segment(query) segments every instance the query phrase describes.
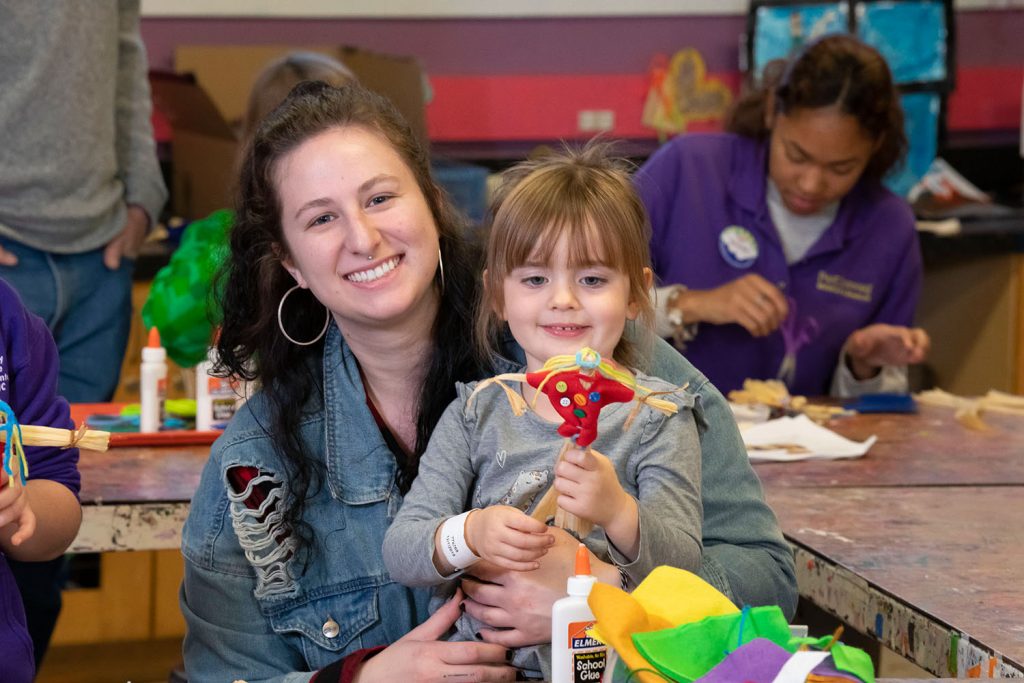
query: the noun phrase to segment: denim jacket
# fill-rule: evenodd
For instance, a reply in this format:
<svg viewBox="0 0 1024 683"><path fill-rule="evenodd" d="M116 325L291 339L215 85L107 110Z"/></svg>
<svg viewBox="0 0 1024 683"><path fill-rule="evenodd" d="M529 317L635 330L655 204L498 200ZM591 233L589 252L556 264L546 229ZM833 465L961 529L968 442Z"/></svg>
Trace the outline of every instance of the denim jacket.
<svg viewBox="0 0 1024 683"><path fill-rule="evenodd" d="M275 507L288 484L273 444L265 429L270 417L268 406L259 393L247 402L215 444L201 477L184 530L182 548L186 563L180 602L188 627L184 648L186 670L191 683L245 681L307 682L313 672L358 649L394 642L427 616L428 592L411 590L393 582L385 570L381 550L384 534L402 500L395 483L395 461L366 405L357 362L334 325L330 326L323 358L323 398L316 390L299 435L308 453L323 453L327 472L322 485L308 492L304 517L316 535L307 558L291 556L294 542L275 513L260 521L266 509ZM257 467L262 475L249 484L269 481L277 485L258 509L248 509L243 502L249 489L237 495L225 478L229 468L240 465Z"/></svg>
<svg viewBox="0 0 1024 683"><path fill-rule="evenodd" d="M318 544L310 550L304 570L298 559L283 559L291 545L273 514L260 523L262 512L278 494L272 492L260 509L248 510L226 480L227 469L238 465L255 466L275 483L287 487L274 447L263 426L270 420L267 406L259 395L250 400L215 444L196 491L183 537L185 573L180 602L189 629L183 647L189 682L249 681L305 682L314 671L357 649L393 642L424 618L429 592L404 588L391 580L384 568L381 549L384 533L402 500L394 484L395 464L366 405L356 360L332 323L325 342L322 403L316 390L299 435L310 453L324 453L327 475L323 486L309 493L304 519L314 530ZM779 604L789 616L795 608L796 592L792 555L764 498L725 400L709 381L667 344L658 341L650 372L677 384L689 383L688 392L696 395L695 416L702 447L702 495L704 512L702 576L738 604ZM522 359L495 362L495 372L511 371Z"/></svg>

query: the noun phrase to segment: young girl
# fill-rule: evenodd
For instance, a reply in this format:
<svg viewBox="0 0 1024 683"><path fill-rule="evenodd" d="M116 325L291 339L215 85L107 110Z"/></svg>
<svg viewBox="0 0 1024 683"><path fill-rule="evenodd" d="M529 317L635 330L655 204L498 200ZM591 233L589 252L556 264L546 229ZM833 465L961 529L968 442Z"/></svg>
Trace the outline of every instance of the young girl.
<svg viewBox="0 0 1024 683"><path fill-rule="evenodd" d="M442 417L421 460L418 475L384 541L384 559L392 578L409 585L441 585L434 600L450 594L460 573L479 559L520 571L532 571L553 540L545 524L528 516L550 484L557 489L559 507L598 526L583 540L596 556L619 567L623 586L635 586L655 566L667 564L697 572L701 562L700 444L692 411L693 397L682 390L664 395L680 409L671 416L643 407L630 428L624 428L633 407L623 402L602 408L599 433L590 450L570 449L557 467L554 462L563 440L557 430L562 420L547 399L525 383L521 391L533 410L516 417L502 391L487 387L468 401L477 383L458 386L458 396ZM644 355L622 338L626 325L636 321L649 329L652 321L647 219L626 169L595 145L580 151L524 163L508 171L494 205L477 336L493 350L505 323L525 353L525 372L539 372L550 357L575 354L586 346L632 369L643 365ZM517 651L514 665L547 676L550 654L546 647ZM480 639L479 624L466 615L457 624L460 640ZM652 391L672 392L676 387L637 372L637 384ZM464 539L465 551L452 556L445 548Z"/></svg>

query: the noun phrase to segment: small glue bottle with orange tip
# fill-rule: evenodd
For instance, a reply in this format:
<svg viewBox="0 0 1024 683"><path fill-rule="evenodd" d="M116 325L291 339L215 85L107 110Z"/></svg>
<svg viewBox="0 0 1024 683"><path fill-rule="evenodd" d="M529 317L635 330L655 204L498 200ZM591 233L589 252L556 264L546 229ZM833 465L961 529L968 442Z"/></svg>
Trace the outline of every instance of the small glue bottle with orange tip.
<svg viewBox="0 0 1024 683"><path fill-rule="evenodd" d="M555 602L552 608L552 654L551 683L570 683L599 682L602 678L607 660L607 646L587 635L586 631L594 626L594 616L588 605L587 599L596 579L591 573L589 553L585 545L580 544L577 550L575 565L575 575L567 579L567 596Z"/></svg>
<svg viewBox="0 0 1024 683"><path fill-rule="evenodd" d="M140 432L158 432L164 421L164 406L166 395L166 384L168 370L166 360L166 351L161 345L159 333L155 326L149 330L148 342L142 351L142 360L140 368Z"/></svg>

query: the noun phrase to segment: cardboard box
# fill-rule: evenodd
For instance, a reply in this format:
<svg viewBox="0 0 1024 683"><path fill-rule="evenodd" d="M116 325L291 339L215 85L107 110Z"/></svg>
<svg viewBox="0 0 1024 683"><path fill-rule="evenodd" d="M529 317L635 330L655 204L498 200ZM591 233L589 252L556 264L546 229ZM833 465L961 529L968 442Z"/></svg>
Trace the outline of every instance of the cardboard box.
<svg viewBox="0 0 1024 683"><path fill-rule="evenodd" d="M172 172L171 193L171 209L173 215L189 219L201 218L216 210L231 206L235 179L235 163L239 143L235 132L226 122L208 95L191 76L151 71L149 79L154 106L172 127L171 158Z"/></svg>
<svg viewBox="0 0 1024 683"><path fill-rule="evenodd" d="M238 152L237 130L244 115L251 86L257 75L268 62L294 50L315 51L335 57L351 69L365 86L390 98L422 141L427 142L424 73L415 57L387 55L347 46L233 45L181 45L175 51L175 74L152 72L150 80L155 106L172 126L172 211L177 215L190 219L203 217L213 211L231 205L235 178L235 158Z"/></svg>

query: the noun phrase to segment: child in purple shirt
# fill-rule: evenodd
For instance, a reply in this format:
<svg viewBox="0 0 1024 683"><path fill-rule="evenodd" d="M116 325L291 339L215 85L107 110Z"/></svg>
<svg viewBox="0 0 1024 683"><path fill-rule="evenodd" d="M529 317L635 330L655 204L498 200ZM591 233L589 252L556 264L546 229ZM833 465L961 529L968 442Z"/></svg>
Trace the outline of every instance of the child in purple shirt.
<svg viewBox="0 0 1024 683"><path fill-rule="evenodd" d="M766 74L764 87L740 100L729 124L730 134L681 136L657 151L637 173L637 183L653 224L652 257L659 284L658 307L663 316L659 331L685 346L686 356L723 391L739 388L745 378L781 378L793 393L846 395L907 389L905 365L923 361L930 345L927 332L911 327L923 274L912 212L906 203L883 187L879 179L902 157L906 147L902 113L889 70L880 54L850 35L832 35L808 44L787 66Z"/></svg>
<svg viewBox="0 0 1024 683"><path fill-rule="evenodd" d="M28 683L33 679L35 670L32 642L27 631L23 604L7 562L8 558L31 562L49 560L61 555L74 539L80 524L78 449L26 447L25 454L28 466L28 481L24 486L14 485L0 468L0 651L2 678L5 683ZM73 427L67 402L55 392L59 365L55 343L42 319L26 311L19 297L7 283L0 279L0 399L9 405L20 423L69 429Z"/></svg>

